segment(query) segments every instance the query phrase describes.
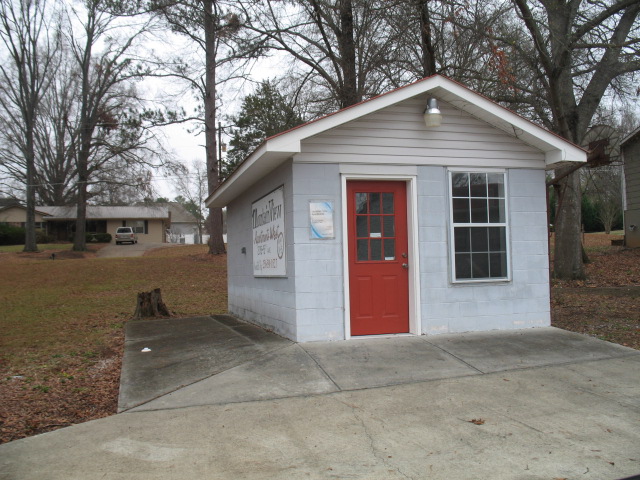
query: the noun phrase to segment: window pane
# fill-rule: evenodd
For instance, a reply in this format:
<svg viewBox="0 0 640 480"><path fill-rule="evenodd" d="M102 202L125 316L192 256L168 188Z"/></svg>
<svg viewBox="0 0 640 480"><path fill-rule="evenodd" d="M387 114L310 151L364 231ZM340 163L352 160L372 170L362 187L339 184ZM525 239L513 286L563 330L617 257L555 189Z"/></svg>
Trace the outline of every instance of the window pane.
<svg viewBox="0 0 640 480"><path fill-rule="evenodd" d="M505 200L501 199L489 199L489 222L496 223L505 223Z"/></svg>
<svg viewBox="0 0 640 480"><path fill-rule="evenodd" d="M371 260L378 260L376 261L382 260L382 240L380 239L371 239L370 243L371 251Z"/></svg>
<svg viewBox="0 0 640 480"><path fill-rule="evenodd" d="M368 250L368 240L357 240L357 257L358 261L366 261L369 259Z"/></svg>
<svg viewBox="0 0 640 480"><path fill-rule="evenodd" d="M504 174L488 174L488 197L504 197Z"/></svg>
<svg viewBox="0 0 640 480"><path fill-rule="evenodd" d="M507 276L506 269L506 253L502 252L503 253L490 253L490 277L495 278L504 278Z"/></svg>
<svg viewBox="0 0 640 480"><path fill-rule="evenodd" d="M469 200L465 198L461 199L455 198L453 200L453 223L469 223L470 219Z"/></svg>
<svg viewBox="0 0 640 480"><path fill-rule="evenodd" d="M456 279L471 279L471 254L455 254L455 267Z"/></svg>
<svg viewBox="0 0 640 480"><path fill-rule="evenodd" d="M395 260L395 240L393 239L385 239L384 242L384 254L385 260Z"/></svg>
<svg viewBox="0 0 640 480"><path fill-rule="evenodd" d="M367 193L356 193L355 196L356 209L356 213L362 214L366 214L368 212L367 205Z"/></svg>
<svg viewBox="0 0 640 480"><path fill-rule="evenodd" d="M393 214L394 212L394 194L392 193L383 193L382 195L383 209L383 213L386 214Z"/></svg>
<svg viewBox="0 0 640 480"><path fill-rule="evenodd" d="M486 197L487 193L486 174L482 173L471 173L470 176L470 189L471 197Z"/></svg>
<svg viewBox="0 0 640 480"><path fill-rule="evenodd" d="M489 253L472 253L472 278L489 278Z"/></svg>
<svg viewBox="0 0 640 480"><path fill-rule="evenodd" d="M370 237L381 237L382 235L381 224L381 217L379 216L370 216Z"/></svg>
<svg viewBox="0 0 640 480"><path fill-rule="evenodd" d="M488 221L487 208L487 199L471 199L471 219L472 223L485 223Z"/></svg>
<svg viewBox="0 0 640 480"><path fill-rule="evenodd" d="M362 215L357 215L356 218L356 236L359 237L368 237L368 231L367 218L369 217Z"/></svg>
<svg viewBox="0 0 640 480"><path fill-rule="evenodd" d="M454 232L455 240L455 252L458 253L467 252L471 252L471 245L470 228L466 227L456 227Z"/></svg>
<svg viewBox="0 0 640 480"><path fill-rule="evenodd" d="M451 177L452 181L452 197L469 197L469 178L467 173L453 173Z"/></svg>
<svg viewBox="0 0 640 480"><path fill-rule="evenodd" d="M489 250L492 252L506 252L506 231L505 227L488 227L489 245Z"/></svg>
<svg viewBox="0 0 640 480"><path fill-rule="evenodd" d="M478 252L488 252L488 235L486 227L476 227L471 229L471 251L475 253Z"/></svg>
<svg viewBox="0 0 640 480"><path fill-rule="evenodd" d="M379 214L380 212L380 193L371 193L369 194L370 198L370 213Z"/></svg>
<svg viewBox="0 0 640 480"><path fill-rule="evenodd" d="M384 232L383 235L385 237L395 237L395 232L394 223L395 217L393 216L384 216L383 219Z"/></svg>

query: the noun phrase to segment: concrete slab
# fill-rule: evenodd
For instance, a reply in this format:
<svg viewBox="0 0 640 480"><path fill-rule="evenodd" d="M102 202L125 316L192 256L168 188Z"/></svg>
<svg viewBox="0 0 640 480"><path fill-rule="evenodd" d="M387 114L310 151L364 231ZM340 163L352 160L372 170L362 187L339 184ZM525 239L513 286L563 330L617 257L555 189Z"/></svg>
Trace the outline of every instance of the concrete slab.
<svg viewBox="0 0 640 480"><path fill-rule="evenodd" d="M607 390L614 384L620 393L625 385L639 386L640 376L636 356L475 375L401 385L303 397L157 411L125 413L0 446L0 479L15 480L39 478L66 480L93 478L133 480L159 480L193 478L266 480L288 478L331 479L445 479L460 478L531 479L578 478L592 480L625 478L640 472L640 410ZM594 386L584 387L590 378Z"/></svg>
<svg viewBox="0 0 640 480"><path fill-rule="evenodd" d="M143 411L176 408L203 405L221 404L329 393L337 391L337 387L318 366L312 358L298 345L294 344L280 349L237 367L230 369L132 409L132 411Z"/></svg>
<svg viewBox="0 0 640 480"><path fill-rule="evenodd" d="M126 338L119 398L119 412L141 404L185 386L251 360L270 351L292 344L290 340L269 333L258 327L244 323L229 316L219 316L215 317L197 317L182 319L141 320L128 323L126 327ZM147 352L142 352L146 348L151 350Z"/></svg>
<svg viewBox="0 0 640 480"><path fill-rule="evenodd" d="M318 342L301 344L302 348L311 355L322 368L342 390L359 389L461 376L480 373L444 351L429 344L419 337L392 337L376 339L356 340L345 342Z"/></svg>
<svg viewBox="0 0 640 480"><path fill-rule="evenodd" d="M618 357L638 353L633 350L619 345L606 342L587 336L551 327L510 331L480 332L442 335L423 337L428 343L446 351L483 373L591 360Z"/></svg>

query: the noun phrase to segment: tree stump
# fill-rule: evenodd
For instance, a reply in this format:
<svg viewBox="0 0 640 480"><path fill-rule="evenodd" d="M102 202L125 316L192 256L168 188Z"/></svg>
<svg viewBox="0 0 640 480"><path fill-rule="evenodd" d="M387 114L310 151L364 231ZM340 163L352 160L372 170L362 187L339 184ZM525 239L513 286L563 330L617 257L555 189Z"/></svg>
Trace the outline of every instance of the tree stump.
<svg viewBox="0 0 640 480"><path fill-rule="evenodd" d="M160 288L157 288L149 292L139 292L137 298L137 304L133 319L138 319L152 317L167 317L171 316L171 313L163 301Z"/></svg>

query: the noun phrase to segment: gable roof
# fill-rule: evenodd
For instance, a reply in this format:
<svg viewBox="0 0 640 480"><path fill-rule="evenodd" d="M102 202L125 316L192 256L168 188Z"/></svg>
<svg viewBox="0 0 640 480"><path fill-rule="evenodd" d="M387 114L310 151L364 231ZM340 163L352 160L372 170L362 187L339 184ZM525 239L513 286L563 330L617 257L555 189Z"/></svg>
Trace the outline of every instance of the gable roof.
<svg viewBox="0 0 640 480"><path fill-rule="evenodd" d="M0 212L9 210L15 208L21 209L26 211L27 207L17 202L3 206L0 203ZM41 207L35 207L35 213L45 216L49 216L49 214L41 209L43 208Z"/></svg>
<svg viewBox="0 0 640 480"><path fill-rule="evenodd" d="M238 166L234 172L209 196L205 202L207 206L224 206L232 199L280 164L295 154L301 152L303 140L417 96L427 93L443 101L544 152L547 168L554 168L566 162L586 162L586 152L582 148L543 128L473 91L459 83L439 75L434 75L315 120L268 138Z"/></svg>
<svg viewBox="0 0 640 480"><path fill-rule="evenodd" d="M168 219L169 215L168 208L163 206L87 206L86 218L90 220L123 219L138 219L142 220L161 219ZM49 220L75 220L77 217L77 206L44 206L42 207L37 207L37 210L50 215Z"/></svg>

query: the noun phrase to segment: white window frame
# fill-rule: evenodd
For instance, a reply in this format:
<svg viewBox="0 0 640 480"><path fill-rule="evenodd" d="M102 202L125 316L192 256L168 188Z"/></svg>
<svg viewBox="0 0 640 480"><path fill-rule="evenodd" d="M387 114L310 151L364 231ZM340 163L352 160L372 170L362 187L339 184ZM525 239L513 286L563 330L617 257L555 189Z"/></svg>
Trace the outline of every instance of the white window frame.
<svg viewBox="0 0 640 480"><path fill-rule="evenodd" d="M510 238L508 173L506 169L484 168L468 168L460 167L458 168L449 168L447 178L447 192L449 204L449 234L450 280L452 284L489 283L503 283L510 282L512 278ZM492 226L505 228L505 236L506 264L507 276L498 278L456 279L455 227L490 227ZM455 173L478 173L493 174L498 173L503 174L504 182L504 195L505 221L498 223L454 223L453 218L453 206L452 175Z"/></svg>
<svg viewBox="0 0 640 480"><path fill-rule="evenodd" d="M134 233L139 234L147 234L145 220L126 220L123 226L131 227ZM136 230L140 228L143 231L138 231Z"/></svg>

